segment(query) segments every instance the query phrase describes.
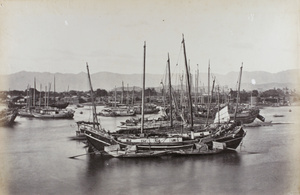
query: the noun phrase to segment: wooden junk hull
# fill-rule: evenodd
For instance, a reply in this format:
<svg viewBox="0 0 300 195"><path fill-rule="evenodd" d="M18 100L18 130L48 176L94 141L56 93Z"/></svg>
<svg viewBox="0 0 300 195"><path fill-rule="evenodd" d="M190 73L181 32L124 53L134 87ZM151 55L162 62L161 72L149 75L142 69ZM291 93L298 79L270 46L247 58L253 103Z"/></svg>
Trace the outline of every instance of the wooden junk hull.
<svg viewBox="0 0 300 195"><path fill-rule="evenodd" d="M94 148L99 151L104 151L104 147L107 146L108 146L112 145L117 144L113 139L103 136L97 135L96 134L92 135L89 133L85 133L86 138L89 144L93 146L93 148Z"/></svg>
<svg viewBox="0 0 300 195"><path fill-rule="evenodd" d="M103 151L105 146L109 146L112 145L119 144L121 148L124 148L131 145L136 145L138 149L143 150L170 150L187 149L192 148L194 145L198 140L179 141L175 140L173 142L167 141L169 142L156 141L152 141L156 139L157 138L153 138L153 140L149 138L139 138L142 140L136 139L131 139L131 141L123 141L117 140L110 136L93 133L85 133L86 137L88 141L93 147L99 151Z"/></svg>

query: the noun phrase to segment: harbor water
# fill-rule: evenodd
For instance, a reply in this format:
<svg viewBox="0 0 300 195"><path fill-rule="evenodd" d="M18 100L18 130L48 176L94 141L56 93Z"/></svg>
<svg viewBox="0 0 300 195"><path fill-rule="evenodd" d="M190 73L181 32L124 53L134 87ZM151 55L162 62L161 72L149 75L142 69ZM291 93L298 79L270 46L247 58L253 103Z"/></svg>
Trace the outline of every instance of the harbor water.
<svg viewBox="0 0 300 195"><path fill-rule="evenodd" d="M250 127L245 127L247 133L241 145L236 150L208 156L193 156L175 157L169 156L158 158L131 159L104 158L93 155L83 155L76 158L68 158L76 155L89 153L84 143L79 141L70 140L69 137L74 136L77 128L76 121L92 119L92 114L88 106L76 109L74 119L47 120L32 118L17 117L12 127L1 127L0 160L1 176L0 180L1 194L111 194L227 194L299 194L300 160L299 156L300 142L300 107L295 106L281 107L268 107L261 109L261 115L274 124L270 126ZM120 123L128 118L124 117L116 118L100 117L101 125L108 130L114 131ZM274 114L285 115L282 117L273 117Z"/></svg>

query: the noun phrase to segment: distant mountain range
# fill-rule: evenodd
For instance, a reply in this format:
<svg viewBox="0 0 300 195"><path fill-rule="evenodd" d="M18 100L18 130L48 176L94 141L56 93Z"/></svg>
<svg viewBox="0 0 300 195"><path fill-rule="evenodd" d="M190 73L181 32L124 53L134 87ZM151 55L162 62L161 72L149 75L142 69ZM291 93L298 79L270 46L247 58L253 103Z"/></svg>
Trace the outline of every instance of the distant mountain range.
<svg viewBox="0 0 300 195"><path fill-rule="evenodd" d="M88 82L87 73L82 72L77 74L67 74L43 72L32 72L23 71L8 75L0 75L9 82L7 82L7 86L2 86L1 90L25 90L29 84L32 87L34 87L34 78L36 78L36 87L39 91L42 84L42 90L45 90L45 86L51 84L51 92L54 88L54 76L55 78L55 91L60 92L70 90L74 90L85 91L89 90L89 86ZM297 89L300 82L299 69L295 69L293 70L289 70L276 73L272 73L260 71L251 72L243 71L242 78L241 90L251 90L255 89L259 90L263 90L275 88L282 88L286 87L290 89ZM124 83L124 87L126 90L128 84L131 90L134 85L136 89L142 87L142 74L120 74L108 72L99 72L97 73L91 74L93 89L95 90L99 88L108 90L109 91L114 90L115 86L119 89L122 85L122 80ZM230 72L224 75L220 74L212 74L216 79L216 84L229 88L236 89L239 72ZM146 74L146 87L152 87L157 88L162 87L161 82L165 80L165 76L161 74ZM200 87L207 86L208 78L207 73L200 73ZM174 86L180 86L178 77L173 75L172 80ZM212 84L212 79L211 80L211 86Z"/></svg>

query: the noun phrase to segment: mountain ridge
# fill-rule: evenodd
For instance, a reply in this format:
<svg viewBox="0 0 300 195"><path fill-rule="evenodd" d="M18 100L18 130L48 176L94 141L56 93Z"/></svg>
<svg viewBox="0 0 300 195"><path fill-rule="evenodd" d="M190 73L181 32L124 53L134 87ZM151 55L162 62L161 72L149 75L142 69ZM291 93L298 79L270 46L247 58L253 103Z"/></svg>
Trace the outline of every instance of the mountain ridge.
<svg viewBox="0 0 300 195"><path fill-rule="evenodd" d="M6 86L2 86L0 90L25 90L29 84L32 88L34 85L34 78L36 78L36 88L44 90L46 84L49 88L49 83L51 83L51 90L54 90L54 76L55 78L55 90L59 92L70 90L88 91L89 87L87 73L81 72L76 74L72 73L60 73L21 71L16 73L5 75L0 75L2 77L8 81ZM286 87L291 88L297 88L300 80L299 77L299 69L291 69L275 73L272 73L264 71L243 71L242 76L241 89L247 90L260 88L263 89L272 86L276 88ZM114 90L114 88L122 86L122 80L124 83L124 87L126 90L127 84L131 87L134 86L142 86L142 74L124 74L108 72L91 73L91 77L94 90L98 88L109 90ZM216 79L216 84L222 86L234 89L237 83L239 72L232 71L225 74L212 74ZM165 76L162 74L156 74L146 73L146 87L153 87L155 88L162 87L161 82ZM200 82L199 87L206 86L208 78L207 73L199 73ZM172 84L179 85L178 80L179 75L172 75ZM211 86L212 84L212 78L211 80ZM194 74L193 79L194 81Z"/></svg>

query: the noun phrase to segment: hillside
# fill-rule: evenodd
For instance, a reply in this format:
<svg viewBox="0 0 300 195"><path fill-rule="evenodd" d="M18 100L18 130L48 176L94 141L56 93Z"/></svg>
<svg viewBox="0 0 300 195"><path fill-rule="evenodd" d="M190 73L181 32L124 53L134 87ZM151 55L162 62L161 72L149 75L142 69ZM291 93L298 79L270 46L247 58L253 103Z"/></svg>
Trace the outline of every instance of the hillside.
<svg viewBox="0 0 300 195"><path fill-rule="evenodd" d="M32 72L22 71L17 73L8 75L0 75L8 81L8 86L0 90L25 90L29 84L32 88L34 84L34 78L36 78L36 87L39 91L42 84L42 90L44 90L46 85L52 84L51 89L52 91L54 88L54 78L55 76L56 91L60 92L70 90L76 90L85 91L89 89L87 74L83 72L76 74L48 73L49 72ZM285 87L292 88L296 88L300 80L298 74L299 70L295 69L276 73L272 73L260 71L250 72L245 71L242 75L242 82L241 89L249 90L252 89L261 89L261 90L273 88L281 88ZM142 86L142 74L121 74L106 72L99 72L97 73L91 74L92 83L94 89L101 88L101 89L112 90L116 87L121 87L123 80L125 89L129 84L129 87L135 86L140 87ZM230 72L224 75L220 74L213 74L216 78L216 84L230 88L235 89L238 78L238 72ZM146 87L161 87L161 82L164 76L159 74L146 74ZM207 86L207 73L200 73L200 86ZM180 83L175 83L176 78L171 78L174 85L180 85ZM211 83L212 85L212 78Z"/></svg>

